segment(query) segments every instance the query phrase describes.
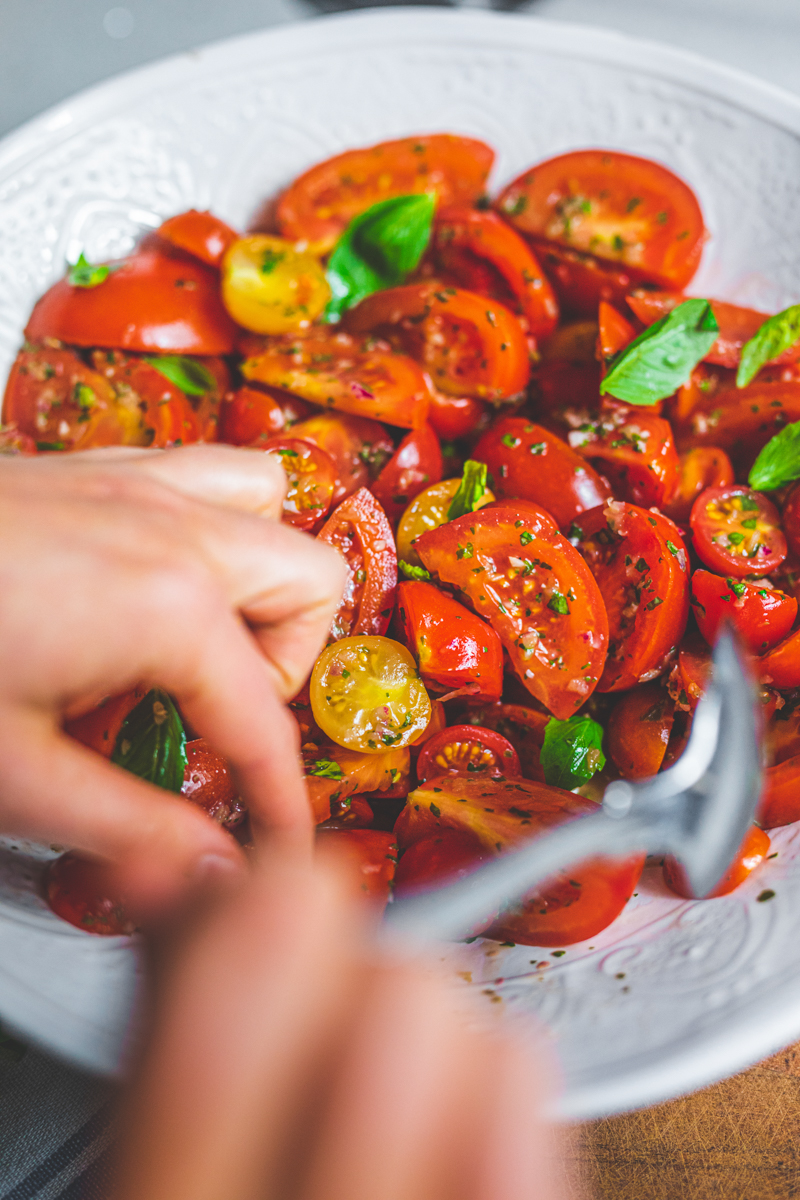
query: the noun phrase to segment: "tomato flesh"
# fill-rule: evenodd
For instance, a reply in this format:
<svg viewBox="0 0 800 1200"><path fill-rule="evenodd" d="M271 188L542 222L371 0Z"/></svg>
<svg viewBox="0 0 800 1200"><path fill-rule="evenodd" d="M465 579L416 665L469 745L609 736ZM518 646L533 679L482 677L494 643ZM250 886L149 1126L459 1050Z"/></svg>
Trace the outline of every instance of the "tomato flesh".
<svg viewBox="0 0 800 1200"><path fill-rule="evenodd" d="M430 888L466 877L477 867L491 858L478 839L465 830L443 829L438 833L419 840L406 849L397 866L394 892L397 897Z"/></svg>
<svg viewBox="0 0 800 1200"><path fill-rule="evenodd" d="M442 456L438 438L431 426L427 424L418 429L410 431L404 438L373 484L371 490L378 500L392 523L396 523L411 500L427 487L441 480L443 468Z"/></svg>
<svg viewBox="0 0 800 1200"><path fill-rule="evenodd" d="M292 425L291 435L311 442L329 455L335 463L338 478L333 500L334 506L363 487L371 487L371 482L394 451L393 442L379 422L342 413L319 413Z"/></svg>
<svg viewBox="0 0 800 1200"><path fill-rule="evenodd" d="M420 581L401 582L397 592L397 611L405 642L418 662L421 677L426 684L451 692L469 684L474 690L474 694L499 700L503 685L503 649L498 635L486 622L431 584Z"/></svg>
<svg viewBox="0 0 800 1200"><path fill-rule="evenodd" d="M343 556L348 568L348 577L344 592L331 627L331 635L334 639L355 634L379 635L386 631L392 614L397 583L397 557L393 533L382 507L366 488L361 488L337 507L317 536L333 546Z"/></svg>
<svg viewBox="0 0 800 1200"><path fill-rule="evenodd" d="M283 468L287 479L287 491L283 503L283 520L299 529L310 530L328 513L337 487L338 479L335 464L330 456L314 444L295 437L280 437L269 440L264 446L264 451L279 462Z"/></svg>
<svg viewBox="0 0 800 1200"><path fill-rule="evenodd" d="M158 236L210 266L219 267L227 249L241 236L224 222L207 211L198 211L193 209L168 219L158 228Z"/></svg>
<svg viewBox="0 0 800 1200"><path fill-rule="evenodd" d="M718 447L709 446L695 448L679 456L678 472L675 484L663 507L668 516L677 522L688 522L694 502L703 490L709 487L724 487L734 482L734 473L732 465L726 453Z"/></svg>
<svg viewBox="0 0 800 1200"><path fill-rule="evenodd" d="M260 447L283 430L285 423L284 414L278 402L267 392L244 386L226 395L221 405L218 436L219 441L238 446Z"/></svg>
<svg viewBox="0 0 800 1200"><path fill-rule="evenodd" d="M678 457L670 424L664 418L626 406L607 403L598 421L588 428L570 434L569 442L582 456L597 463L610 481L615 497L643 507L661 506L672 493L678 473Z"/></svg>
<svg viewBox="0 0 800 1200"><path fill-rule="evenodd" d="M694 548L705 565L713 571L738 578L767 575L783 562L787 554L787 546L777 509L764 495L746 487L733 485L726 487L709 488L702 492L693 505L690 518L694 539Z"/></svg>
<svg viewBox="0 0 800 1200"><path fill-rule="evenodd" d="M188 800L204 810L211 819L228 829L234 828L244 820L246 810L238 794L231 770L226 760L203 739L197 739L186 742L187 763L181 794Z"/></svg>
<svg viewBox="0 0 800 1200"><path fill-rule="evenodd" d="M470 778L478 776L492 779L521 777L521 769L518 755L511 742L495 731L468 725L456 725L447 728L426 742L417 762L417 774L420 784L433 777L458 775Z"/></svg>
<svg viewBox="0 0 800 1200"><path fill-rule="evenodd" d="M636 779L654 776L662 766L673 725L674 715L674 704L662 684L653 682L634 689L624 694L617 703L608 720L606 742L608 753L624 778Z"/></svg>
<svg viewBox="0 0 800 1200"><path fill-rule="evenodd" d="M86 932L108 936L117 936L134 933L135 926L125 908L125 902L117 884L113 870L108 864L81 856L74 852L68 852L51 863L46 873L45 894L49 906L58 916Z"/></svg>
<svg viewBox="0 0 800 1200"><path fill-rule="evenodd" d="M315 741L305 741L302 748L308 794L315 822L319 824L333 818L340 820L344 818L351 803L359 793L376 793L385 794L399 787L407 792L410 769L410 751L403 747L393 747L380 754L366 753L347 749L324 738L319 730L314 732ZM372 823L371 809L368 822Z"/></svg>
<svg viewBox="0 0 800 1200"><path fill-rule="evenodd" d="M748 831L736 857L721 880L712 891L707 894L706 899L716 898L730 893L743 883L765 861L770 849L770 839L763 829L754 824ZM663 870L664 880L668 887L679 896L690 899L695 898L683 867L671 854L665 858Z"/></svg>
<svg viewBox="0 0 800 1200"><path fill-rule="evenodd" d="M733 625L745 646L754 653L761 654L773 648L789 634L797 615L797 600L774 588L744 582L733 577L721 577L701 569L695 572L692 579L692 605L698 627L709 645L714 646L722 626L726 623Z"/></svg>

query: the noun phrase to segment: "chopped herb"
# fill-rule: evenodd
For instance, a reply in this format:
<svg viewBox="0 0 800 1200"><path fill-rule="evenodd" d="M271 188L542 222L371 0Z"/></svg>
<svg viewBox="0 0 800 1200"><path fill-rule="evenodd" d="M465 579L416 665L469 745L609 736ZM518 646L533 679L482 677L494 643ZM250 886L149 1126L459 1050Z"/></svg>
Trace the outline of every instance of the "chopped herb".
<svg viewBox="0 0 800 1200"><path fill-rule="evenodd" d="M71 286L85 288L95 288L104 282L112 271L112 267L106 264L93 265L88 263L82 251L76 264L70 266L67 275L67 280Z"/></svg>
<svg viewBox="0 0 800 1200"><path fill-rule="evenodd" d="M402 575L412 580L429 581L431 577L430 573L423 567L414 565L402 560L398 560L398 566Z"/></svg>
<svg viewBox="0 0 800 1200"><path fill-rule="evenodd" d="M312 776L329 779L340 780L344 778L344 774L339 764L331 760L319 759L314 762L312 766L306 768L306 774Z"/></svg>
<svg viewBox="0 0 800 1200"><path fill-rule="evenodd" d="M527 531L523 531L520 535L520 544L524 546L527 545L534 540L534 536L531 532Z"/></svg>
<svg viewBox="0 0 800 1200"><path fill-rule="evenodd" d="M570 615L570 610L566 596L556 591L552 595L548 603L547 607L559 615Z"/></svg>

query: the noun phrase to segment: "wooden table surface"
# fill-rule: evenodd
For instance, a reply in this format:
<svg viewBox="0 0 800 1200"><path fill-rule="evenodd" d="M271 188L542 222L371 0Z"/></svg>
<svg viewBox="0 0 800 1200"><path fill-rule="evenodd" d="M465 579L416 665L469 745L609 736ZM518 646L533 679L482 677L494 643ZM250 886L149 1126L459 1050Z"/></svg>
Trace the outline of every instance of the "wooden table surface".
<svg viewBox="0 0 800 1200"><path fill-rule="evenodd" d="M745 1072L693 1095L638 1112L587 1124L570 1132L565 1149L565 1165L570 1182L569 1200L789 1200L800 1196L800 1043Z"/></svg>

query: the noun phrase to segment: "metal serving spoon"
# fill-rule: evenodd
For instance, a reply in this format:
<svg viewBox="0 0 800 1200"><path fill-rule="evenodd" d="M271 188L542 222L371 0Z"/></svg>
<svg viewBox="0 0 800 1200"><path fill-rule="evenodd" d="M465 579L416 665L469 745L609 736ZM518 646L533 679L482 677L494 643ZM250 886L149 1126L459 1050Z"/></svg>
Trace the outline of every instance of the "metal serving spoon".
<svg viewBox="0 0 800 1200"><path fill-rule="evenodd" d="M626 857L632 853L672 854L681 862L695 895L704 896L716 886L730 865L754 817L761 781L754 689L731 632L725 630L715 645L710 683L695 712L690 738L682 757L668 770L644 781L615 781L609 785L598 813L565 824L500 857L457 882L398 901L387 909L384 933L392 943L422 944L463 938L491 912L516 901L549 878L574 863L597 856Z"/></svg>

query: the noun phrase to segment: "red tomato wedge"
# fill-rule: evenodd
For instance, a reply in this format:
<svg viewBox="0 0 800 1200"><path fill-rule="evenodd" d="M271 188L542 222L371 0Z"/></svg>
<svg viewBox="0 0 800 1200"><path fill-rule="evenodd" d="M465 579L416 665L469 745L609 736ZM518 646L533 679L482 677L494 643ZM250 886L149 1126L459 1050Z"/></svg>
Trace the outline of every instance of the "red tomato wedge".
<svg viewBox="0 0 800 1200"><path fill-rule="evenodd" d="M338 480L333 501L334 505L362 487L370 486L371 481L394 452L394 444L381 424L366 418L334 413L319 413L295 424L291 427L291 435L312 443L327 453L336 465Z"/></svg>
<svg viewBox="0 0 800 1200"><path fill-rule="evenodd" d="M389 898L397 860L397 842L393 833L373 829L330 829L317 831L317 844L338 851L352 863L357 890L381 908L386 904Z"/></svg>
<svg viewBox="0 0 800 1200"><path fill-rule="evenodd" d="M739 477L745 477L762 447L787 424L800 420L800 382L752 383L745 388L724 390L712 395L708 405L697 409L680 426L676 424L679 450L711 445L720 447L728 453Z"/></svg>
<svg viewBox="0 0 800 1200"><path fill-rule="evenodd" d="M761 654L775 646L787 636L793 625L797 614L797 600L774 588L744 582L734 577L722 577L701 569L694 572L692 580L692 606L699 629L709 645L713 646L724 622L733 625L745 646L754 653Z"/></svg>
<svg viewBox="0 0 800 1200"><path fill-rule="evenodd" d="M417 841L403 853L396 870L394 892L395 896L405 895L435 887L467 876L481 863L490 861L492 856L474 835L465 830L443 829L437 833Z"/></svg>
<svg viewBox="0 0 800 1200"><path fill-rule="evenodd" d="M715 888L703 898L709 899L728 894L742 884L765 860L770 850L770 839L763 829L754 824L748 831L735 859ZM679 896L689 899L695 898L684 869L671 854L665 858L663 869L664 880L668 887Z"/></svg>
<svg viewBox="0 0 800 1200"><path fill-rule="evenodd" d="M559 719L569 718L594 690L604 668L608 639L608 624L601 594L588 568L569 542L556 531L549 515L496 507L472 513L421 535L414 546L426 568L443 582L457 587L476 612L487 619L501 638L515 671L527 689Z"/></svg>
<svg viewBox="0 0 800 1200"><path fill-rule="evenodd" d="M544 783L544 775L540 760L540 751L550 714L543 709L539 710L524 705L490 702L473 697L465 697L459 700L452 701L448 707L457 720L497 731L509 740L516 750L519 757L523 776Z"/></svg>
<svg viewBox="0 0 800 1200"><path fill-rule="evenodd" d="M381 504L393 524L397 522L408 504L425 488L441 480L443 471L442 455L438 437L429 424L408 433L371 486L371 490Z"/></svg>
<svg viewBox="0 0 800 1200"><path fill-rule="evenodd" d="M599 464L611 483L615 496L642 507L661 506L674 490L679 462L670 423L662 417L624 405L606 403L597 423L570 435L570 443L582 456Z"/></svg>
<svg viewBox="0 0 800 1200"><path fill-rule="evenodd" d="M598 314L598 350L601 361L606 363L616 355L636 337L637 330L622 314L619 310L605 300L600 300Z"/></svg>
<svg viewBox="0 0 800 1200"><path fill-rule="evenodd" d="M431 386L431 398L428 416L428 421L438 436L447 441L468 436L478 428L487 410L487 406L481 401L469 396L449 396Z"/></svg>
<svg viewBox="0 0 800 1200"><path fill-rule="evenodd" d="M328 454L312 443L293 437L280 436L269 441L264 445L264 451L277 459L285 471L288 487L283 503L283 521L299 529L310 531L329 512L338 483L336 465Z"/></svg>
<svg viewBox="0 0 800 1200"><path fill-rule="evenodd" d="M399 195L435 191L439 204L471 205L482 194L495 157L492 149L480 140L447 134L435 134L408 137L342 153L312 167L297 178L281 196L277 209L278 230L284 237L307 242L314 253L323 254L330 250L353 218L377 202Z"/></svg>
<svg viewBox="0 0 800 1200"><path fill-rule="evenodd" d="M699 494L708 487L723 487L733 483L734 479L733 467L726 453L718 447L708 446L691 450L679 456L678 471L673 490L663 506L665 513L674 520L685 523L689 521L692 507Z"/></svg>
<svg viewBox="0 0 800 1200"><path fill-rule="evenodd" d="M471 208L446 208L438 211L432 239L432 249L436 261L457 271L457 260L450 259L450 251L456 250L486 261L498 271L527 321L530 334L537 339L547 337L557 327L559 315L558 303L551 287L532 251L520 235L495 213Z"/></svg>
<svg viewBox="0 0 800 1200"><path fill-rule="evenodd" d="M109 864L86 858L74 852L68 852L49 864L46 875L45 890L49 906L58 916L84 931L105 936L116 936L133 933L136 927L125 909L125 903L117 883L114 870Z"/></svg>
<svg viewBox="0 0 800 1200"><path fill-rule="evenodd" d="M157 235L210 266L219 267L223 257L229 246L239 239L240 235L224 222L207 211L200 211L192 209L168 219L158 228Z"/></svg>
<svg viewBox="0 0 800 1200"><path fill-rule="evenodd" d="M780 689L791 689L800 686L800 630L796 630L776 646L760 658L758 665L760 679L764 683Z"/></svg>
<svg viewBox="0 0 800 1200"><path fill-rule="evenodd" d="M580 534L579 548L596 580L607 610L610 634L608 658L597 689L602 692L621 691L656 677L664 671L686 628L689 605L688 556L676 530L672 538L667 534L673 527L658 515L621 501L614 501L582 516L575 531Z"/></svg>
<svg viewBox="0 0 800 1200"><path fill-rule="evenodd" d="M247 812L238 794L232 772L226 760L203 739L195 739L186 743L187 764L181 794L188 800L205 811L210 818L226 828L234 828L243 822Z"/></svg>
<svg viewBox="0 0 800 1200"><path fill-rule="evenodd" d="M667 168L654 161L612 151L593 149L567 153L538 164L510 183L499 196L496 206L522 234L541 237L613 262L637 274L679 289L689 282L698 267L706 234L700 205L690 188Z"/></svg>
<svg viewBox="0 0 800 1200"><path fill-rule="evenodd" d="M126 717L146 695L145 688L137 688L123 694L105 699L102 703L81 716L69 720L64 723L64 729L67 734L104 757L110 759L113 752L118 734Z"/></svg>
<svg viewBox="0 0 800 1200"><path fill-rule="evenodd" d="M487 464L493 480L492 488L499 499L517 497L531 500L549 512L560 527L566 528L579 513L603 503L611 494L608 483L566 443L543 427L520 417L505 417L495 421L473 450L472 457Z"/></svg>
<svg viewBox="0 0 800 1200"><path fill-rule="evenodd" d="M694 547L702 562L712 570L739 578L767 575L782 563L788 551L778 511L766 496L745 486L732 485L721 488L707 488L695 501L691 513Z"/></svg>
<svg viewBox="0 0 800 1200"><path fill-rule="evenodd" d="M474 684L476 695L499 700L503 685L503 651L499 637L491 626L432 584L420 581L401 582L397 590L397 610L404 641L417 661L421 677L427 686L435 685L447 692Z"/></svg>
<svg viewBox="0 0 800 1200"><path fill-rule="evenodd" d="M765 770L763 788L756 815L759 822L767 829L777 828L800 820L800 755L795 755Z"/></svg>
<svg viewBox="0 0 800 1200"><path fill-rule="evenodd" d="M440 775L491 778L521 778L521 769L518 754L509 740L493 730L467 725L457 725L446 728L426 742L417 762L417 775L420 783Z"/></svg>
<svg viewBox="0 0 800 1200"><path fill-rule="evenodd" d="M636 688L624 694L616 704L608 720L606 732L606 746L609 755L624 778L634 779L651 777L659 771L663 762L674 721L674 703L661 682L653 682Z"/></svg>
<svg viewBox="0 0 800 1200"><path fill-rule="evenodd" d="M275 398L263 391L245 386L225 395L221 408L218 433L218 441L238 446L261 446L284 429L285 422L283 410Z"/></svg>
<svg viewBox="0 0 800 1200"><path fill-rule="evenodd" d="M340 817L352 796L361 793L386 793L394 790L398 784L408 789L407 781L410 771L410 751L406 748L392 748L381 754L364 754L344 748L318 735L316 742L306 741L302 749L306 778L306 783L314 819L317 824L330 819L334 809Z"/></svg>
<svg viewBox="0 0 800 1200"><path fill-rule="evenodd" d="M393 533L383 509L367 488L361 488L337 507L318 535L338 550L348 565L348 579L343 596L332 624L331 635L334 640L353 635L382 635L386 632L393 609L397 584L397 559Z"/></svg>
<svg viewBox="0 0 800 1200"><path fill-rule="evenodd" d="M411 358L392 352L389 347L354 338L343 332L315 329L307 333L271 338L263 351L245 361L241 369L246 379L286 390L323 407L405 428L415 428L425 423L430 398L427 380L422 370Z"/></svg>
<svg viewBox="0 0 800 1200"><path fill-rule="evenodd" d="M346 315L346 326L355 333L377 332L395 336L407 353L425 368L437 389L448 394L492 401L507 399L523 391L529 381L530 367L528 344L519 319L502 304L472 292L431 283L421 283L384 290L366 298Z"/></svg>
<svg viewBox="0 0 800 1200"><path fill-rule="evenodd" d="M603 261L595 256L537 239L532 239L531 244L540 263L556 294L562 313L575 317L597 318L599 303L606 301L622 307L633 284L631 273Z"/></svg>
<svg viewBox="0 0 800 1200"><path fill-rule="evenodd" d="M111 266L113 270L101 284L90 288L73 286L65 278L57 283L36 303L25 331L26 338L33 343L52 337L74 345L170 354L201 355L228 355L235 350L236 327L221 304L218 273L191 257L165 247L164 251L147 249Z"/></svg>

